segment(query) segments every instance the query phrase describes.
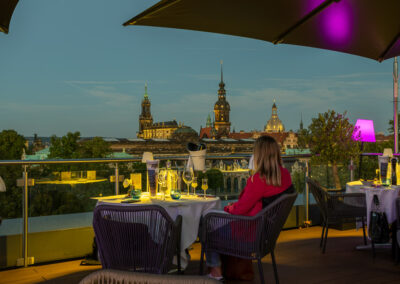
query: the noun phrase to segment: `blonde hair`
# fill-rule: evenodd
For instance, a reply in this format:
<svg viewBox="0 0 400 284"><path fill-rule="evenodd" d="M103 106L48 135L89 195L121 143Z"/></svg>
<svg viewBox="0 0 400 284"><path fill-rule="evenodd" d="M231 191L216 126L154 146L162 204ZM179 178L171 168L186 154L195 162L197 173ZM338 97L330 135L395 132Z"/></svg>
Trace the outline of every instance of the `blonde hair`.
<svg viewBox="0 0 400 284"><path fill-rule="evenodd" d="M280 153L280 149L278 144L274 138L269 136L261 136L255 141L254 148L254 160L255 172L259 174L261 179L265 180L267 184L275 186L281 186L281 173L282 161Z"/></svg>

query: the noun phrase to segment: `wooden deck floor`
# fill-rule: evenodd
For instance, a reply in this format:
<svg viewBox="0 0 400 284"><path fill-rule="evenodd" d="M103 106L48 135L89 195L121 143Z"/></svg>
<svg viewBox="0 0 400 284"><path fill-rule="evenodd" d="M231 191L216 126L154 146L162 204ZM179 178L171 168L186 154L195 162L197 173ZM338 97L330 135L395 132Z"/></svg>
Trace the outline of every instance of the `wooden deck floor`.
<svg viewBox="0 0 400 284"><path fill-rule="evenodd" d="M378 251L374 261L370 251L355 251L355 246L362 243L362 231L351 230L341 231L330 229L326 253L322 255L319 250L319 239L321 231L321 227L312 227L305 229L299 229L283 231L279 238L276 250L276 254L280 283L400 283L400 265L395 265L392 259L390 251ZM44 265L40 265L10 270L0 271L0 283L58 283L77 283L86 275L95 270L100 269L100 266L80 266L79 260ZM200 244L195 244L191 253L192 260L185 274L197 274L200 254ZM263 258L265 279L267 283L274 283L273 273L270 256ZM254 265L256 277L258 275L257 266ZM258 283L260 279L256 278L252 283ZM247 282L227 282L231 283L249 283Z"/></svg>

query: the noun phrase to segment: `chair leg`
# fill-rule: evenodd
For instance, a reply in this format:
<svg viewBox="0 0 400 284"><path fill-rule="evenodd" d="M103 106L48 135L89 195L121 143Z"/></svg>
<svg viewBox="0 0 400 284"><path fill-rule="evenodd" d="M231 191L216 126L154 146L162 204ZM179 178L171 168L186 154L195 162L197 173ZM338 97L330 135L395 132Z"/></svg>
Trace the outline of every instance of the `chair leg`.
<svg viewBox="0 0 400 284"><path fill-rule="evenodd" d="M329 225L328 227L328 222L327 220L326 225L325 236L323 244L322 252L324 255L326 248L327 240Z"/></svg>
<svg viewBox="0 0 400 284"><path fill-rule="evenodd" d="M362 223L363 233L364 245L367 245L367 241L365 228L365 224L364 217L362 217Z"/></svg>
<svg viewBox="0 0 400 284"><path fill-rule="evenodd" d="M201 245L201 251L200 262L199 275L202 275L203 274L203 270L204 256L204 247L202 243Z"/></svg>
<svg viewBox="0 0 400 284"><path fill-rule="evenodd" d="M325 225L326 227L325 223L326 225L325 220L322 225L322 230L320 244L320 249L322 246L324 237Z"/></svg>
<svg viewBox="0 0 400 284"><path fill-rule="evenodd" d="M180 241L179 240L177 247L177 260L178 270L178 274L182 274L181 265L181 257L180 253L181 253L180 245Z"/></svg>
<svg viewBox="0 0 400 284"><path fill-rule="evenodd" d="M260 276L260 283L265 284L265 282L263 272L263 268L260 256L258 259L258 268Z"/></svg>
<svg viewBox="0 0 400 284"><path fill-rule="evenodd" d="M275 280L276 284L279 284L279 280L278 273L277 269L276 262L274 254L274 250L271 250L271 256L274 272Z"/></svg>
<svg viewBox="0 0 400 284"><path fill-rule="evenodd" d="M375 252L375 248L374 241L371 240L372 253L373 259L375 259L376 253Z"/></svg>

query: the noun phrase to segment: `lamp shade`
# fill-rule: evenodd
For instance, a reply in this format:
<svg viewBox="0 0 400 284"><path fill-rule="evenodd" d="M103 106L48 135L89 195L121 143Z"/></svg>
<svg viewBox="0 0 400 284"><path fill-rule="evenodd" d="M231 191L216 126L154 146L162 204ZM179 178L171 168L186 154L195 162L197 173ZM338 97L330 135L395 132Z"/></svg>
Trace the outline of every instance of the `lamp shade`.
<svg viewBox="0 0 400 284"><path fill-rule="evenodd" d="M354 128L353 134L352 136L353 140L359 141L362 142L376 142L374 129L373 120L370 120L358 119Z"/></svg>

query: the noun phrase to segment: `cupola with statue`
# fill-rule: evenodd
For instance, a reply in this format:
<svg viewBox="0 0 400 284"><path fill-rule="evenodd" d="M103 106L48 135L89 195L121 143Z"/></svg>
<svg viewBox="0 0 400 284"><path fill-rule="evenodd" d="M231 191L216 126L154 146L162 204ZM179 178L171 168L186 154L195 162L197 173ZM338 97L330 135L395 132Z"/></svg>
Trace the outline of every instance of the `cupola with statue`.
<svg viewBox="0 0 400 284"><path fill-rule="evenodd" d="M276 103L274 98L274 102L272 107L272 111L271 118L270 118L265 126L264 131L267 132L273 133L280 132L284 132L285 130L284 126L282 122L279 118L277 112L277 108Z"/></svg>

